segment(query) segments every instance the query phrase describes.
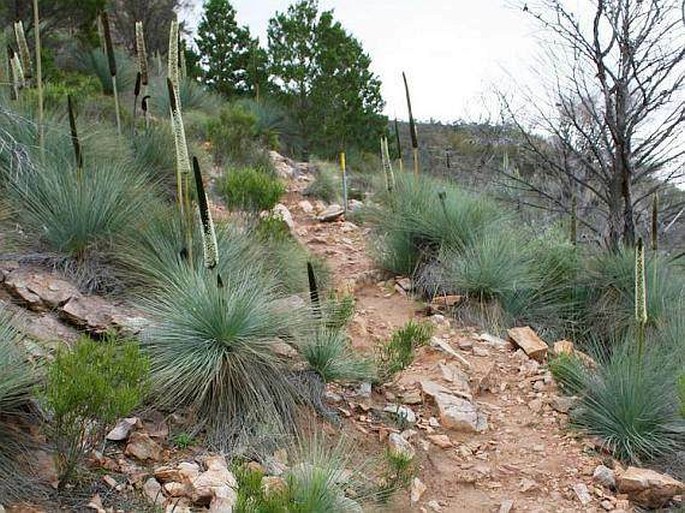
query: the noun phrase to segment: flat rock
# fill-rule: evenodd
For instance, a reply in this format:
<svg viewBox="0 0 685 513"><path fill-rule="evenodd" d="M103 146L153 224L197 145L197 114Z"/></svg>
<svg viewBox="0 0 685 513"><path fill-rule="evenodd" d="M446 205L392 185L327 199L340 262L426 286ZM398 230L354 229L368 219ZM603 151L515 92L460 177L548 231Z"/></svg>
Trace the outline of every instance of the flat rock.
<svg viewBox="0 0 685 513"><path fill-rule="evenodd" d="M446 435L442 434L436 435L428 435L428 440L437 446L443 449L453 447L453 444L450 438Z"/></svg>
<svg viewBox="0 0 685 513"><path fill-rule="evenodd" d="M119 420L115 427L106 435L106 439L110 441L123 441L127 439L133 429L140 420L136 417L132 417Z"/></svg>
<svg viewBox="0 0 685 513"><path fill-rule="evenodd" d="M512 341L525 352L527 356L541 363L545 358L547 354L548 346L530 327L526 326L527 327L513 328L508 330L508 334Z"/></svg>
<svg viewBox="0 0 685 513"><path fill-rule="evenodd" d="M64 280L47 273L33 272L22 269L15 269L6 276L5 287L13 296L32 310L40 311L57 308L71 299L81 295L75 286Z"/></svg>
<svg viewBox="0 0 685 513"><path fill-rule="evenodd" d="M441 425L448 429L452 429L456 431L473 432L481 432L487 430L487 420L483 415L479 413L475 405L469 400L459 397L443 386L429 380L420 380L423 392L433 398L438 408Z"/></svg>
<svg viewBox="0 0 685 513"><path fill-rule="evenodd" d="M98 296L81 296L72 298L60 308L60 316L68 322L78 327L83 328L95 333L101 334L109 330L112 326L114 317L117 313L117 307L108 301Z"/></svg>
<svg viewBox="0 0 685 513"><path fill-rule="evenodd" d="M281 219L287 225L289 230L294 234L295 228L295 223L292 215L288 208L284 204L280 203L274 206L272 210L272 215Z"/></svg>
<svg viewBox="0 0 685 513"><path fill-rule="evenodd" d="M162 449L148 434L140 432L134 432L129 436L128 443L124 451L127 456L132 456L142 461L158 461L161 459Z"/></svg>
<svg viewBox="0 0 685 513"><path fill-rule="evenodd" d="M613 470L603 465L598 465L595 469L593 473L593 480L598 483L610 489L615 489L616 485L616 479L615 474Z"/></svg>
<svg viewBox="0 0 685 513"><path fill-rule="evenodd" d="M623 494L627 494L631 501L648 508L656 508L661 507L669 503L674 496L685 493L685 484L665 474L658 473L654 470L634 467L628 467L625 471L618 475L617 480L617 487L619 492Z"/></svg>
<svg viewBox="0 0 685 513"><path fill-rule="evenodd" d="M194 503L209 505L218 497L224 498L225 491L224 488L237 489L237 482L233 474L228 470L225 458L222 456L212 456L205 459L204 463L207 468L205 472L200 473L192 482L192 499Z"/></svg>
<svg viewBox="0 0 685 513"><path fill-rule="evenodd" d="M318 220L322 222L332 222L340 218L344 213L344 209L339 205L335 204L331 204L322 211L318 216Z"/></svg>
<svg viewBox="0 0 685 513"><path fill-rule="evenodd" d="M414 477L412 480L410 490L410 499L412 504L418 503L423 495L427 489L426 485L417 477Z"/></svg>
<svg viewBox="0 0 685 513"><path fill-rule="evenodd" d="M578 404L579 398L575 396L554 396L549 399L549 404L555 411L566 414Z"/></svg>
<svg viewBox="0 0 685 513"><path fill-rule="evenodd" d="M514 501L510 499L505 499L500 503L500 507L499 508L498 513L510 513L513 509L514 505Z"/></svg>
<svg viewBox="0 0 685 513"><path fill-rule="evenodd" d="M314 212L314 208L310 201L306 200L301 200L298 204L300 208L303 212L307 214L311 214Z"/></svg>
<svg viewBox="0 0 685 513"><path fill-rule="evenodd" d="M456 391L461 396L469 400L473 399L468 375L456 366L450 363L445 364L440 362L438 365L442 375L442 378L450 384L450 390Z"/></svg>
<svg viewBox="0 0 685 513"><path fill-rule="evenodd" d="M583 506L587 506L592 501L592 497L589 491L587 486L583 483L577 483L572 486L572 488L576 496Z"/></svg>
<svg viewBox="0 0 685 513"><path fill-rule="evenodd" d="M163 494L162 487L158 481L154 477L150 477L143 485L143 492L150 502L154 504L159 506L163 506L165 502L165 499Z"/></svg>

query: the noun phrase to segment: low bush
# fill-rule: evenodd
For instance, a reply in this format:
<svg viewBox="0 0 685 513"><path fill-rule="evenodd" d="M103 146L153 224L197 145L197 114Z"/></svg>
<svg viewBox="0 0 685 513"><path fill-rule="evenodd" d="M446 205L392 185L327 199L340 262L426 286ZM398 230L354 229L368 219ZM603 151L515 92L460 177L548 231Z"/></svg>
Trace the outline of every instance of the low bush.
<svg viewBox="0 0 685 513"><path fill-rule="evenodd" d="M259 212L265 210L271 210L285 192L285 186L274 176L259 170L251 168L231 168L226 170L218 182L217 188L229 208L249 212Z"/></svg>
<svg viewBox="0 0 685 513"><path fill-rule="evenodd" d="M199 111L206 114L214 115L221 105L222 101L220 97L195 80L187 78L181 80L178 93L182 111L184 115L189 114L193 111ZM170 111L170 105L168 89L165 78L152 81L151 89L155 92L152 95L151 114L162 119L169 119Z"/></svg>
<svg viewBox="0 0 685 513"><path fill-rule="evenodd" d="M420 323L410 320L405 326L395 331L392 335L391 339L381 348L378 366L381 379L388 380L398 372L404 369L412 363L417 348L428 344L433 332L433 326L426 322Z"/></svg>
<svg viewBox="0 0 685 513"><path fill-rule="evenodd" d="M251 112L240 104L229 104L220 111L218 116L209 120L206 128L208 139L211 144L215 160L220 164L228 163L235 166L258 167L265 171L272 171L271 161L266 156L260 144L260 137L257 117Z"/></svg>
<svg viewBox="0 0 685 513"><path fill-rule="evenodd" d="M13 324L15 320L4 308L0 306L0 503L6 503L20 499L33 499L35 490L27 473L20 463L26 457L25 450L27 439L22 429L22 422L31 421L30 406L34 389L39 379L38 370L28 362L25 354L20 350L23 336Z"/></svg>
<svg viewBox="0 0 685 513"><path fill-rule="evenodd" d="M342 186L340 170L334 165L322 162L317 162L315 178L313 182L304 190L304 195L313 197L321 200L327 203L333 203L340 202L342 198Z"/></svg>
<svg viewBox="0 0 685 513"><path fill-rule="evenodd" d="M382 503L388 502L392 495L401 489L405 489L409 487L413 478L416 474L416 468L412 458L407 454L395 451L386 450L384 454L384 468L381 475L379 487L375 494L375 498Z"/></svg>
<svg viewBox="0 0 685 513"><path fill-rule="evenodd" d="M82 71L96 78L100 83L103 93L109 95L113 94L113 85L107 57L99 47L85 52L84 52L79 60ZM136 78L136 72L135 65L128 55L124 52L115 51L116 62L117 66L117 86L119 94L133 89Z"/></svg>
<svg viewBox="0 0 685 513"><path fill-rule="evenodd" d="M348 338L344 332L339 329L320 328L313 336L309 337L299 345L299 351L313 370L317 372L325 382L333 382L372 381L375 376L373 362L357 354L352 347Z"/></svg>
<svg viewBox="0 0 685 513"><path fill-rule="evenodd" d="M46 405L52 415L48 431L57 451L60 486L64 486L73 479L84 456L98 444L102 443L104 435L116 420L131 413L142 401L148 390L148 359L142 355L136 342L118 339L110 334L103 340L96 342L86 337L79 339L71 350L60 349L47 371L47 380L44 393Z"/></svg>

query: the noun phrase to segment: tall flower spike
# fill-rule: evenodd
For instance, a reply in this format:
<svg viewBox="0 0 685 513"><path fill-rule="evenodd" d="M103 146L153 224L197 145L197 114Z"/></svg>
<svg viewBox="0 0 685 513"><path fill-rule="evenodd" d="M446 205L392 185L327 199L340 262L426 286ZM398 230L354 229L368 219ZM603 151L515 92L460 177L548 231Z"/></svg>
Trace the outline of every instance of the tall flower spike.
<svg viewBox="0 0 685 513"><path fill-rule="evenodd" d="M187 176L191 170L191 166L187 146L183 121L179 106L177 103L177 94L171 78L167 78L167 84L170 103L172 131L173 131L176 152L177 168L177 188L180 210L182 217L184 213L183 176Z"/></svg>
<svg viewBox="0 0 685 513"><path fill-rule="evenodd" d="M24 72L25 79L32 79L32 64L30 52L28 46L22 21L14 22L14 32L19 54Z"/></svg>
<svg viewBox="0 0 685 513"><path fill-rule="evenodd" d="M413 114L409 89L407 79L405 73L402 72L408 111L410 132L412 148L414 172L417 176L419 172L418 151L418 138L415 120Z"/></svg>
<svg viewBox="0 0 685 513"><path fill-rule="evenodd" d="M195 180L199 212L202 225L202 235L204 262L205 267L209 269L215 268L218 262L218 247L215 230L208 204L206 193L204 187L199 163L196 157L192 158Z"/></svg>
<svg viewBox="0 0 685 513"><path fill-rule="evenodd" d="M138 68L141 75L142 83L143 87L148 85L148 68L147 55L145 43L143 25L141 21L137 21L135 24L135 30L136 52Z"/></svg>
<svg viewBox="0 0 685 513"><path fill-rule="evenodd" d="M312 263L308 261L307 266L308 276L310 292L310 298L315 317L320 319L321 315L321 311L319 295L318 288L314 271Z"/></svg>
<svg viewBox="0 0 685 513"><path fill-rule="evenodd" d="M7 49L7 56L10 74L11 76L11 100L18 100L19 82L18 72L15 61L15 54L12 48L8 44Z"/></svg>
<svg viewBox="0 0 685 513"><path fill-rule="evenodd" d="M75 155L76 162L78 173L81 173L83 166L83 160L76 124L75 117L71 95L67 95L68 105L68 113L70 129L70 135Z"/></svg>
<svg viewBox="0 0 685 513"><path fill-rule="evenodd" d="M179 25L177 20L172 20L170 25L168 53L167 74L173 85L177 94L178 94L178 90L180 78L179 69L178 45L179 35ZM178 104L178 98L176 98L177 102Z"/></svg>
<svg viewBox="0 0 685 513"><path fill-rule="evenodd" d="M636 321L640 324L645 324L647 320L646 289L645 266L644 247L642 238L639 238L636 246L635 255L635 315Z"/></svg>

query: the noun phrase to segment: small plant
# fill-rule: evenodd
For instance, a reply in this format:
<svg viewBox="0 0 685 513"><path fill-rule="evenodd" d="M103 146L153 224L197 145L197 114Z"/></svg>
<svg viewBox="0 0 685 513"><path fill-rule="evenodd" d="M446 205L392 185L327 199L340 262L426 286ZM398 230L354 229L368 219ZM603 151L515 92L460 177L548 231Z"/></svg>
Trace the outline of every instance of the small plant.
<svg viewBox="0 0 685 513"><path fill-rule="evenodd" d="M258 141L259 136L257 117L245 107L239 104L230 104L221 110L218 117L212 118L207 125L207 134L212 147L215 159L220 164L229 163L236 166L254 166L260 159L259 155L263 151L259 148Z"/></svg>
<svg viewBox="0 0 685 513"><path fill-rule="evenodd" d="M185 432L181 432L174 436L172 440L173 445L180 449L185 449L189 447L195 443L195 440L193 436Z"/></svg>
<svg viewBox="0 0 685 513"><path fill-rule="evenodd" d="M338 296L332 293L322 306L322 313L325 326L331 330L340 330L347 325L354 315L355 309L355 300L354 295L349 294Z"/></svg>
<svg viewBox="0 0 685 513"><path fill-rule="evenodd" d="M379 502L387 502L394 493L398 490L408 488L412 479L416 475L416 470L411 457L406 454L390 450L386 450L384 454L384 470L381 476L379 486L375 495Z"/></svg>
<svg viewBox="0 0 685 513"><path fill-rule="evenodd" d="M577 356L566 354L561 354L549 360L549 368L555 380L562 390L569 395L577 395L584 392L586 384L588 371L582 361Z"/></svg>
<svg viewBox="0 0 685 513"><path fill-rule="evenodd" d="M300 352L312 368L320 375L324 382L341 381L345 382L371 380L374 376L373 362L355 354L345 333L340 330L321 328L310 338L300 345Z"/></svg>
<svg viewBox="0 0 685 513"><path fill-rule="evenodd" d="M47 371L47 379L44 394L46 404L52 415L49 431L57 452L60 486L64 486L73 479L83 457L102 440L107 428L117 419L131 413L142 401L148 389L148 360L141 353L137 343L129 340L118 340L114 335L107 335L104 340L96 342L87 337L81 338L71 350L60 349Z"/></svg>
<svg viewBox="0 0 685 513"><path fill-rule="evenodd" d="M428 322L417 322L410 320L405 326L394 332L390 340L381 350L379 366L381 370L381 377L385 380L389 379L395 374L410 365L413 360L416 349L427 344L432 336L433 328Z"/></svg>
<svg viewBox="0 0 685 513"><path fill-rule="evenodd" d="M229 208L250 212L259 212L265 210L271 210L276 204L285 191L284 185L276 178L271 175L253 168L239 168L235 169L227 169L218 184L218 190L225 200Z"/></svg>
<svg viewBox="0 0 685 513"><path fill-rule="evenodd" d="M315 181L310 184L304 192L304 196L310 196L321 200L327 203L333 203L341 200L342 186L341 178L339 172L336 167L330 165L325 163L318 163Z"/></svg>

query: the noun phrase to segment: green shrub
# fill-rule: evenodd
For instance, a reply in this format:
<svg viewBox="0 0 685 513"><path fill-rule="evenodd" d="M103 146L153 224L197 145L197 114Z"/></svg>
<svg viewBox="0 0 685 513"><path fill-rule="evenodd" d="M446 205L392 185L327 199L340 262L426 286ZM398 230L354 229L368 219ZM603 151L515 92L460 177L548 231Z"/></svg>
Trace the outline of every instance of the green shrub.
<svg viewBox="0 0 685 513"><path fill-rule="evenodd" d="M416 474L416 469L412 459L409 455L395 451L387 450L384 453L384 470L381 476L379 487L375 495L378 501L383 502L387 502L396 491L409 487L413 478Z"/></svg>
<svg viewBox="0 0 685 513"><path fill-rule="evenodd" d="M354 316L355 308L355 298L353 294L349 294L338 296L332 293L322 305L322 314L325 326L331 330L342 330Z"/></svg>
<svg viewBox="0 0 685 513"><path fill-rule="evenodd" d="M299 344L299 351L313 370L317 372L325 382L332 382L371 381L374 377L373 362L356 354L344 332L338 329L332 329L320 328L312 337Z"/></svg>
<svg viewBox="0 0 685 513"><path fill-rule="evenodd" d="M129 415L142 401L148 389L148 360L142 355L136 342L118 339L110 334L104 340L96 342L86 337L79 339L71 350L60 350L47 370L47 380L44 394L47 407L52 412L52 420L49 427L50 436L57 451L60 486L67 484L74 476L83 457L94 447L101 442L106 431L118 418Z"/></svg>
<svg viewBox="0 0 685 513"><path fill-rule="evenodd" d="M238 168L236 169L227 169L217 184L218 189L229 208L251 212L257 212L265 210L271 210L278 202L285 191L284 185L276 178L264 172L251 168Z"/></svg>
<svg viewBox="0 0 685 513"><path fill-rule="evenodd" d="M416 348L426 345L429 341L433 332L433 326L426 322L417 322L410 320L405 326L395 331L390 340L381 350L379 357L379 362L378 366L383 380L387 380L395 374L409 366L413 361Z"/></svg>
<svg viewBox="0 0 685 513"><path fill-rule="evenodd" d="M112 78L110 72L107 57L99 47L91 50L84 52L79 60L82 71L95 77L100 83L103 93L109 95L113 94ZM136 78L136 71L135 64L125 52L115 51L115 55L117 67L117 85L119 94L132 90L134 86Z"/></svg>
<svg viewBox="0 0 685 513"><path fill-rule="evenodd" d="M637 343L633 338L610 344L614 349L608 357L600 362L598 370L584 374L583 393L578 408L574 410L572 419L575 424L589 434L599 437L614 456L626 462L640 464L683 447L685 443L685 420L680 414L674 379L673 364L656 351L648 350L642 360L638 360Z"/></svg>
<svg viewBox="0 0 685 513"><path fill-rule="evenodd" d="M289 371L284 362L272 349L279 336L287 336L298 318L298 312L278 301L273 282L255 269L222 274L223 287L217 286L217 277L197 267L194 271L186 269L157 289L154 297L143 298L143 307L154 321L143 340L143 345L151 359L151 375L159 407L172 409L189 408L195 413L200 424L207 427L212 441L222 446L231 445L239 436L252 434L254 430L267 425L275 429L292 428L297 395L288 378Z"/></svg>
<svg viewBox="0 0 685 513"><path fill-rule="evenodd" d="M569 395L579 395L583 393L587 384L587 378L588 370L580 359L574 355L560 354L549 360L549 368L556 382L562 390Z"/></svg>
<svg viewBox="0 0 685 513"><path fill-rule="evenodd" d="M25 470L19 462L26 457L25 448L27 441L20 428L21 421L31 421L30 408L33 391L39 377L37 370L30 364L20 348L24 336L13 325L14 319L4 307L0 307L0 503L6 503L20 499L33 499L34 488Z"/></svg>
<svg viewBox="0 0 685 513"><path fill-rule="evenodd" d="M253 166L259 163L266 166L265 170L271 170L270 161L265 160L262 156L264 153L259 144L259 133L257 125L257 117L239 104L229 104L220 111L218 117L211 118L207 125L207 134L210 141L215 159L219 164L228 163L238 166Z"/></svg>
<svg viewBox="0 0 685 513"><path fill-rule="evenodd" d="M678 387L681 406L681 414L684 418L685 416L685 374L681 375L678 381Z"/></svg>
<svg viewBox="0 0 685 513"><path fill-rule="evenodd" d="M222 102L220 97L195 80L190 78L181 80L178 92L182 111L185 119L193 111L198 111L213 116L220 107ZM166 78L153 81L151 85L152 95L151 105L152 115L164 119L168 119L170 114L170 107L168 87L167 87Z"/></svg>

